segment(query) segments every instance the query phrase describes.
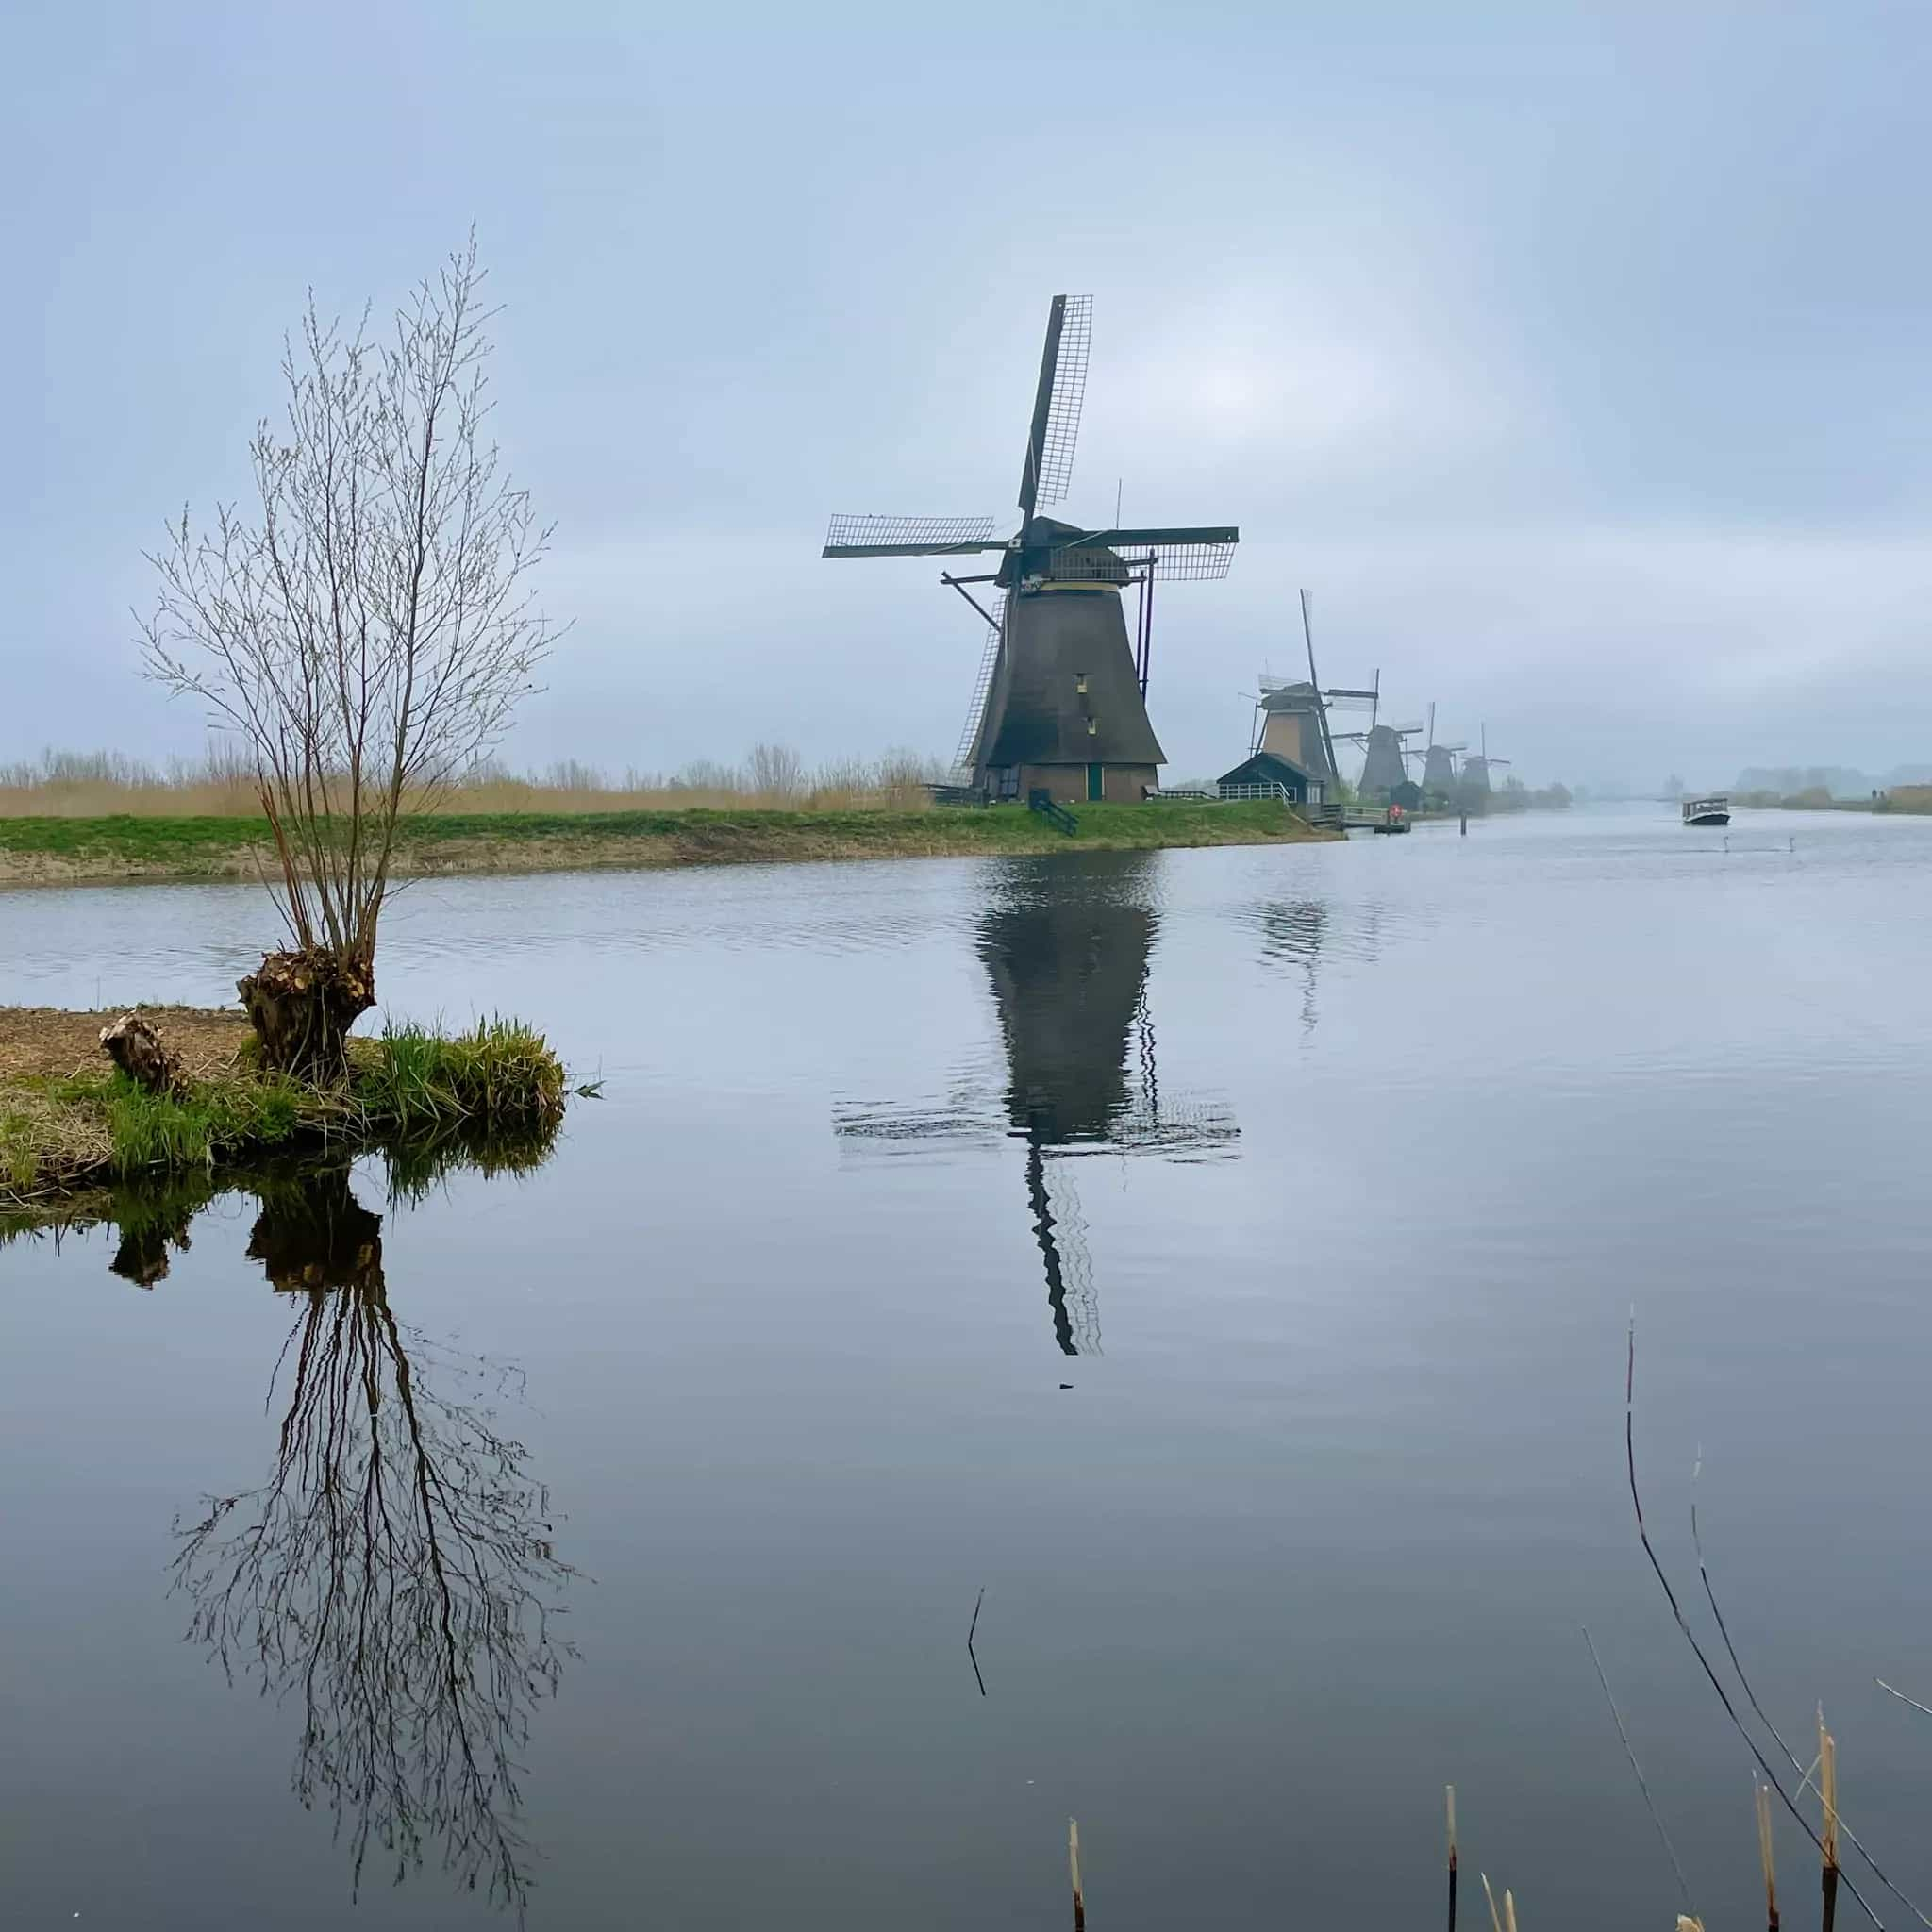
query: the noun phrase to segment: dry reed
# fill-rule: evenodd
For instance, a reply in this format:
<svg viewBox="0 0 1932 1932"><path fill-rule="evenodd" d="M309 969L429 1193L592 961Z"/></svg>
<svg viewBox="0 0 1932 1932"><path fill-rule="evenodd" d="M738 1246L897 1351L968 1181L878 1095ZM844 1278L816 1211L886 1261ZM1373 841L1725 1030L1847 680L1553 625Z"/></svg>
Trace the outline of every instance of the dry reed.
<svg viewBox="0 0 1932 1932"><path fill-rule="evenodd" d="M1084 1932L1085 1923L1084 1895L1081 1874L1077 1820L1070 1817L1068 1840L1074 1932Z"/></svg>
<svg viewBox="0 0 1932 1932"><path fill-rule="evenodd" d="M1839 1879L1839 1824L1835 1740L1826 1729L1821 1706L1818 1712L1819 1752L1819 1786L1823 1822L1821 1839L1822 1932L1833 1932Z"/></svg>
<svg viewBox="0 0 1932 1932"><path fill-rule="evenodd" d="M1761 1867L1765 1889L1768 1932L1779 1932L1779 1917L1776 1899L1770 1791L1754 1769L1753 1776L1754 1799Z"/></svg>
<svg viewBox="0 0 1932 1932"><path fill-rule="evenodd" d="M875 759L839 758L809 772L789 747L758 744L738 766L700 760L669 774L629 770L619 775L577 759L557 761L541 771L520 774L493 761L477 766L447 792L413 801L410 808L461 813L536 812L575 814L689 808L803 810L919 809L930 803L926 787L951 775L943 762L897 750ZM238 745L215 740L199 761L175 758L159 764L117 753L44 750L38 758L0 764L0 817L258 817L259 812L256 774Z"/></svg>
<svg viewBox="0 0 1932 1932"><path fill-rule="evenodd" d="M1447 1914L1449 1932L1456 1932L1457 1914L1457 1854L1455 1787L1451 1783L1445 1787L1447 1831L1447 1883L1448 1900Z"/></svg>
<svg viewBox="0 0 1932 1932"><path fill-rule="evenodd" d="M1504 1932L1502 1917L1499 1911L1494 1894L1487 1875L1484 1872L1480 1876L1491 1923L1492 1932Z"/></svg>

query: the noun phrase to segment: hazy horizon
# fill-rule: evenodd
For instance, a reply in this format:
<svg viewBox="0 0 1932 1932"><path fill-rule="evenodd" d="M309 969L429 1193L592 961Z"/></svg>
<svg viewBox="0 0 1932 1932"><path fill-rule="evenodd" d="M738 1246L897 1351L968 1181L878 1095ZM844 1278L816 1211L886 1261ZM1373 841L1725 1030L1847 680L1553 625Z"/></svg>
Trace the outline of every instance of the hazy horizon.
<svg viewBox="0 0 1932 1932"><path fill-rule="evenodd" d="M1397 723L1439 702L1439 737L1489 741L1528 783L1727 784L1747 765L1888 768L1932 758L1932 672L1922 645L1927 269L1910 242L1931 139L1921 113L1932 20L1904 8L1335 8L980 11L966 27L874 8L663 20L620 8L156 12L112 4L88 13L34 6L9 18L0 158L15 183L3 231L23 299L0 317L7 444L0 548L10 588L0 761L57 746L193 753L201 720L136 677L133 618L163 517L242 492L251 425L278 406L276 358L310 284L325 308L385 310L475 222L497 301L499 435L558 541L541 585L546 608L575 625L504 755L665 770L776 740L810 759L954 747L978 656L979 630L926 561L824 563L817 551L833 510L1009 517L1042 320L1055 291L1094 294L1093 358L1070 515L1141 520L1239 523L1243 541L1225 583L1174 585L1161 600L1150 701L1174 776L1218 773L1245 751L1255 674L1303 665L1294 590L1310 588L1324 679L1381 682ZM1079 87L1058 92L1013 58L1022 30L1078 47Z"/></svg>

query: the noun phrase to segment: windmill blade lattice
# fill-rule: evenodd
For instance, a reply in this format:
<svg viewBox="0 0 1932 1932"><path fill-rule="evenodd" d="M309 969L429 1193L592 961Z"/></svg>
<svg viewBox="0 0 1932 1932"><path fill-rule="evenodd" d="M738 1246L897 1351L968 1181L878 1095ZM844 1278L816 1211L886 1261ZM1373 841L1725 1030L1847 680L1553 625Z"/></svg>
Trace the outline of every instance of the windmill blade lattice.
<svg viewBox="0 0 1932 1932"><path fill-rule="evenodd" d="M826 557L877 555L944 555L1004 547L992 540L993 521L991 517L916 517L835 514L831 519L823 556Z"/></svg>
<svg viewBox="0 0 1932 1932"><path fill-rule="evenodd" d="M1092 303L1091 295L1068 295L1065 300L1054 378L1040 455L1036 503L1050 504L1063 500L1070 489L1090 358Z"/></svg>
<svg viewBox="0 0 1932 1932"><path fill-rule="evenodd" d="M968 783L976 761L977 742L984 715L986 697L997 669L1002 641L1005 591L997 591L993 594L991 623L954 762L956 776Z"/></svg>

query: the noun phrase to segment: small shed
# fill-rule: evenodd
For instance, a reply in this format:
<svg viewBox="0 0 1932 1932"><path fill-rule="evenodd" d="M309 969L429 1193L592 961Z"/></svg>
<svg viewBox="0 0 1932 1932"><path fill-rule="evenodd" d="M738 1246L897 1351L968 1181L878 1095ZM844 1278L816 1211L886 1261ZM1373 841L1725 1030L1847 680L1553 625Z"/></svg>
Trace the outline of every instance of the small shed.
<svg viewBox="0 0 1932 1932"><path fill-rule="evenodd" d="M1316 806L1325 803L1325 783L1294 762L1274 752L1257 751L1217 781L1217 791L1223 798L1255 794L1249 790L1280 787L1291 804Z"/></svg>

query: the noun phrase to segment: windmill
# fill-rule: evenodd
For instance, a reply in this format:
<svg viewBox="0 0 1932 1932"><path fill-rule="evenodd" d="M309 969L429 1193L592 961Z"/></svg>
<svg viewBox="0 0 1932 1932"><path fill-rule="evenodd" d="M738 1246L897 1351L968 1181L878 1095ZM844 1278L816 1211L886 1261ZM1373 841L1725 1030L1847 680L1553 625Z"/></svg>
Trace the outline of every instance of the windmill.
<svg viewBox="0 0 1932 1932"><path fill-rule="evenodd" d="M1484 723L1480 733L1481 751L1474 756L1466 756L1461 763L1460 789L1464 795L1486 797L1491 792L1491 768L1510 764L1509 759L1487 754L1487 728Z"/></svg>
<svg viewBox="0 0 1932 1932"><path fill-rule="evenodd" d="M1432 699L1427 709L1427 739L1422 754L1423 761L1422 790L1424 793L1448 798L1455 794L1457 784L1456 757L1467 750L1466 743L1438 744L1435 735L1437 705Z"/></svg>
<svg viewBox="0 0 1932 1932"><path fill-rule="evenodd" d="M1364 749L1364 766L1356 791L1363 801L1389 800L1407 783L1407 739L1423 734L1422 723L1394 726L1379 723L1379 669L1371 693L1371 721L1367 730L1335 735L1336 741L1359 743Z"/></svg>
<svg viewBox="0 0 1932 1932"><path fill-rule="evenodd" d="M1224 577L1240 533L1235 527L1081 527L1041 514L1040 506L1063 500L1069 489L1090 353L1091 297L1058 295L1051 303L1018 494L1019 529L1008 539L992 535L992 519L833 516L823 557L1000 557L996 570L960 576L943 571L940 580L967 599L990 628L957 760L960 780L992 798L1014 798L1043 789L1058 800L1138 799L1155 783L1164 757L1144 705L1151 653L1155 581ZM1131 584L1139 592L1135 637L1130 643L1121 594ZM970 586L991 586L991 608L975 598Z"/></svg>
<svg viewBox="0 0 1932 1932"><path fill-rule="evenodd" d="M1249 755L1266 752L1291 761L1332 792L1340 777L1328 719L1330 708L1339 703L1376 701L1376 691L1321 687L1313 648L1308 591L1305 589L1298 592L1308 670L1307 681L1275 679L1264 672L1259 677Z"/></svg>
<svg viewBox="0 0 1932 1932"><path fill-rule="evenodd" d="M1005 1066L996 1099L986 1074L937 1107L841 1107L833 1124L841 1142L871 1145L1022 1144L1025 1214L1040 1257L1056 1345L1067 1356L1098 1352L1099 1310L1085 1216L1072 1178L1082 1155L1156 1155L1195 1160L1235 1142L1240 1133L1224 1108L1211 1101L1191 1103L1162 1088L1147 993L1150 957L1159 924L1147 855L1124 855L1074 879L1024 861L1008 870L994 901L974 923L974 945L992 993Z"/></svg>

